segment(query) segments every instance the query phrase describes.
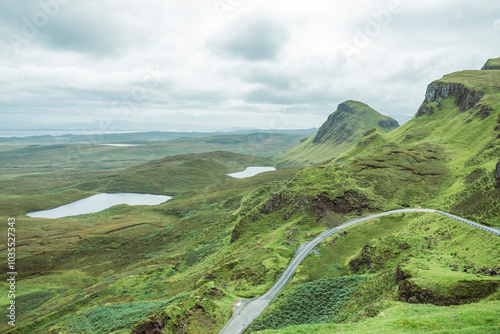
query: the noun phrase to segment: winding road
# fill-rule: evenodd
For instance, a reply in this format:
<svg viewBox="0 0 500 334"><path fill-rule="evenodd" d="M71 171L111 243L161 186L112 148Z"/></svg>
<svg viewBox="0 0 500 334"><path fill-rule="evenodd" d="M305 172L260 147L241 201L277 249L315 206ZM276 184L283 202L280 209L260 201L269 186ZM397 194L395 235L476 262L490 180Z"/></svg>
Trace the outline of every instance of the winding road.
<svg viewBox="0 0 500 334"><path fill-rule="evenodd" d="M327 230L314 239L304 243L298 247L295 256L280 278L270 290L260 297L253 299L240 301L234 311L232 316L220 332L218 334L242 334L266 308L293 275L301 262L312 252L315 247L325 239L340 231L349 227L360 223L366 221L397 213L422 212L437 213L484 230L500 237L500 230L482 225L460 217L436 210L414 208L416 209L399 209L376 214L354 219L333 229Z"/></svg>

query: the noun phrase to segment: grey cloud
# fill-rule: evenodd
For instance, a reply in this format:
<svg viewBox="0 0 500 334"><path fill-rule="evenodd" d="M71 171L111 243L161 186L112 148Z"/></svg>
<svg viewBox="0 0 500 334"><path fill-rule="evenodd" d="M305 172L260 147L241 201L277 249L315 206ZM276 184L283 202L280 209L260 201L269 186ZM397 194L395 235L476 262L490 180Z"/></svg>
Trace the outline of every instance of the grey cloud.
<svg viewBox="0 0 500 334"><path fill-rule="evenodd" d="M267 67L263 67L253 68L253 67L242 71L241 74L240 79L248 83L255 84L259 84L263 86L275 88L275 89L286 90L296 87L299 83L299 79L293 76L282 71L278 71L271 69Z"/></svg>
<svg viewBox="0 0 500 334"><path fill-rule="evenodd" d="M223 57L230 58L241 59L249 61L275 60L283 46L287 43L289 36L288 30L281 24L269 18L265 17L246 16L240 20L233 22L228 26L211 41L208 46L215 53Z"/></svg>
<svg viewBox="0 0 500 334"><path fill-rule="evenodd" d="M325 87L309 90L281 90L259 87L261 88L252 89L243 96L244 101L248 103L267 104L292 105L297 104L312 104L322 105L329 104L338 99L342 99L343 98Z"/></svg>
<svg viewBox="0 0 500 334"><path fill-rule="evenodd" d="M0 25L4 26L3 31L8 31L17 40L22 39L24 44L38 44L48 49L55 50L71 51L88 55L99 56L117 55L129 48L141 43L141 31L125 18L120 16L121 14L110 9L105 2L92 0L84 2L71 1L67 4L60 4L57 0L51 1L20 1L0 0ZM43 7L38 3L51 3L51 6Z"/></svg>
<svg viewBox="0 0 500 334"><path fill-rule="evenodd" d="M493 23L493 27L495 32L499 37L500 35L500 19L498 19Z"/></svg>

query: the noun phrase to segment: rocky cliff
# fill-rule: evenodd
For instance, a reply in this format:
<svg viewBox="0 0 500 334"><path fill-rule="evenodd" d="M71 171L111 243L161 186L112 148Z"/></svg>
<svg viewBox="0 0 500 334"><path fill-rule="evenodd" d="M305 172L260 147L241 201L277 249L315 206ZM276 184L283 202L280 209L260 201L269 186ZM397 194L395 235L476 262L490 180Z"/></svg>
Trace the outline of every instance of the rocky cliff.
<svg viewBox="0 0 500 334"><path fill-rule="evenodd" d="M442 101L454 96L454 104L458 107L460 114L471 109L479 102L484 95L484 92L472 90L460 83L452 83L436 81L428 85L424 100L416 115L418 117L425 115L431 115L435 113L436 109L441 110Z"/></svg>

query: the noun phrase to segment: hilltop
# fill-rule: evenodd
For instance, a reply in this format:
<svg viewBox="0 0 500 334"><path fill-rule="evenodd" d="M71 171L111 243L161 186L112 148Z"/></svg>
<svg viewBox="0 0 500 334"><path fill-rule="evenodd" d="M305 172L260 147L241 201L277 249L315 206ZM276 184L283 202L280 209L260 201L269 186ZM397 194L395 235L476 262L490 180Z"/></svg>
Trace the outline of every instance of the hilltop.
<svg viewBox="0 0 500 334"><path fill-rule="evenodd" d="M388 132L400 126L397 121L387 116L381 114L367 105L360 102L350 100L339 104L336 111L332 113L314 136L303 140L300 144L284 154L278 157L281 166L309 165L325 161L333 158L343 153L356 144L368 130L377 129L383 132Z"/></svg>

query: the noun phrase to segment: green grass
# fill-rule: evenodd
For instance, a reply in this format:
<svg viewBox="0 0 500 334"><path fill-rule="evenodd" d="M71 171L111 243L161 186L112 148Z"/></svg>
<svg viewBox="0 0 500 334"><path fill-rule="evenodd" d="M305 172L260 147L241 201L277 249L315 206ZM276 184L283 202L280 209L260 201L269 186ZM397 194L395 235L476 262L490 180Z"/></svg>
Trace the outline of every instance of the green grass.
<svg viewBox="0 0 500 334"><path fill-rule="evenodd" d="M364 278L360 276L348 276L350 277L325 278L299 285L296 290L279 301L277 306L273 311L269 311L259 320L255 321L249 329L250 332L268 329L279 329L294 325L329 323L333 314L347 302L351 293Z"/></svg>
<svg viewBox="0 0 500 334"><path fill-rule="evenodd" d="M207 133L201 138L199 133L175 133L163 136L159 133L138 133L111 135L79 136L65 136L66 140L56 140L52 137L4 138L0 139L0 151L2 155L0 162L0 175L5 179L34 173L41 174L71 170L84 171L106 171L133 166L167 156L186 154L204 153L223 150L235 153L266 157L271 157L284 153L295 146L306 135L312 131L288 131L291 133L260 133L221 135L215 136L211 133ZM125 147L99 146L104 143L138 144L141 146Z"/></svg>
<svg viewBox="0 0 500 334"><path fill-rule="evenodd" d="M164 309L172 300L158 302L142 302L111 305L99 305L75 314L68 323L66 329L67 333L84 334L94 334L128 333L132 326L150 315L158 312Z"/></svg>
<svg viewBox="0 0 500 334"><path fill-rule="evenodd" d="M317 333L321 334L334 333L352 333L367 334L390 333L399 334L405 332L411 333L462 334L473 334L482 333L495 334L500 331L500 323L497 318L500 311L500 301L490 301L475 304L445 307L430 305L416 305L400 303L395 303L390 307L381 312L377 316L358 323L348 324L332 324L293 326L277 331L271 330L261 331L255 333L264 334L278 333L285 334L300 334Z"/></svg>

